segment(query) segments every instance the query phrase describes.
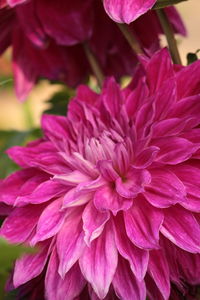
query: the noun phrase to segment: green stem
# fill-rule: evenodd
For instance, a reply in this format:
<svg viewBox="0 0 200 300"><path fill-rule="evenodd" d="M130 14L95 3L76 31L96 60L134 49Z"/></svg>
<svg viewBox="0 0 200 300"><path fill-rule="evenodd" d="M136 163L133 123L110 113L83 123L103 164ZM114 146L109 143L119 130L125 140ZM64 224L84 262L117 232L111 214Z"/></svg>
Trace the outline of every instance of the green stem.
<svg viewBox="0 0 200 300"><path fill-rule="evenodd" d="M139 43L132 33L130 32L128 26L124 24L121 24L117 23L117 25L124 36L135 53L139 55L139 54L143 54L143 51L140 46Z"/></svg>
<svg viewBox="0 0 200 300"><path fill-rule="evenodd" d="M90 65L96 77L100 87L104 86L103 85L104 77L103 71L102 71L99 63L97 59L92 51L89 46L88 43L85 43L83 44L84 50Z"/></svg>
<svg viewBox="0 0 200 300"><path fill-rule="evenodd" d="M176 41L171 23L170 23L166 14L164 10L162 9L158 9L160 10L156 10L157 14L158 17L163 30L165 35L167 39L168 45L171 55L172 59L175 64L182 64Z"/></svg>

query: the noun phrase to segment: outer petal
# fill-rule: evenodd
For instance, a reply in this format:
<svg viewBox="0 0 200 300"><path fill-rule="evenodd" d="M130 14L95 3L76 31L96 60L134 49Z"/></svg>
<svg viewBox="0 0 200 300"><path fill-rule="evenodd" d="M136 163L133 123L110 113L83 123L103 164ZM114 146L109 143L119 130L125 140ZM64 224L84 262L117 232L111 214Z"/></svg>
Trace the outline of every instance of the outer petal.
<svg viewBox="0 0 200 300"><path fill-rule="evenodd" d="M113 285L116 293L119 297L120 299L127 300L145 300L146 298L146 290L145 286L144 281L139 282L134 276L131 270L127 261L121 258L119 258L118 266L113 280Z"/></svg>
<svg viewBox="0 0 200 300"><path fill-rule="evenodd" d="M90 247L85 249L84 253L79 260L81 270L85 278L89 281L98 297L102 299L106 296L109 290L110 285L113 279L117 265L118 258L117 255L117 250L115 245L114 240L112 229L108 226L105 227L103 232L99 238L95 240L91 243Z"/></svg>
<svg viewBox="0 0 200 300"><path fill-rule="evenodd" d="M151 251L150 252L149 265L148 269L151 276L155 282L160 291L163 296L164 299L166 300L169 298L170 292L170 288L169 269L167 259L161 251L162 250L153 250Z"/></svg>
<svg viewBox="0 0 200 300"><path fill-rule="evenodd" d="M35 235L31 241L31 244L34 245L39 241L43 241L53 236L58 232L62 225L63 224L66 213L65 211L61 211L62 202L62 198L58 198L60 199L55 200L46 207L40 217L37 224L36 234Z"/></svg>
<svg viewBox="0 0 200 300"><path fill-rule="evenodd" d="M74 265L81 255L85 247L84 237L84 233L82 229L82 225L81 218L82 211L78 209L77 208L75 212L71 212L66 219L64 224L59 232L57 236L57 249L59 260L59 265L58 272L63 279L65 275L73 265Z"/></svg>
<svg viewBox="0 0 200 300"><path fill-rule="evenodd" d="M165 210L165 213L164 222L161 228L161 233L179 247L185 250L193 253L197 253L200 252L200 242L199 238L200 234L200 227L193 215L185 209L180 207L181 206L175 206Z"/></svg>
<svg viewBox="0 0 200 300"><path fill-rule="evenodd" d="M124 218L126 229L127 234L130 240L137 246L144 249L154 249L159 247L158 241L159 239L159 233L163 220L163 214L159 209L154 208L141 198L138 198L133 205L131 209L124 213Z"/></svg>
<svg viewBox="0 0 200 300"><path fill-rule="evenodd" d="M85 283L85 281L82 275L79 267L78 264L74 265L66 275L64 279L61 278L57 271L58 269L58 265L59 263L56 251L55 249L51 256L48 266L47 272L45 280L46 292L46 296L48 300L72 300L76 298L81 292L84 287Z"/></svg>
<svg viewBox="0 0 200 300"><path fill-rule="evenodd" d="M124 222L122 218L118 216L113 226L114 226L115 238L116 245L119 252L122 256L123 257L129 261L131 270L138 280L141 281L144 277L146 273L147 269L149 255L148 251L144 250L141 249L137 247L131 242L126 234L126 230L124 224Z"/></svg>
<svg viewBox="0 0 200 300"><path fill-rule="evenodd" d="M0 235L7 239L11 242L14 243L20 243L25 242L30 235L33 231L33 230L37 225L38 220L44 208L45 207L41 205L39 206L30 205L25 206L27 207L16 208L14 209L4 222L0 230Z"/></svg>
<svg viewBox="0 0 200 300"><path fill-rule="evenodd" d="M145 0L147 1L139 0L104 0L104 6L106 11L111 18L115 21L121 23L130 23L149 10L153 6L156 1L157 0Z"/></svg>
<svg viewBox="0 0 200 300"><path fill-rule="evenodd" d="M41 248L38 253L31 255L29 254L24 256L16 261L13 278L13 283L15 288L16 288L25 283L31 280L36 277L41 273L44 268L48 258L49 253L48 249L50 245L49 246L49 241L48 243L41 246Z"/></svg>

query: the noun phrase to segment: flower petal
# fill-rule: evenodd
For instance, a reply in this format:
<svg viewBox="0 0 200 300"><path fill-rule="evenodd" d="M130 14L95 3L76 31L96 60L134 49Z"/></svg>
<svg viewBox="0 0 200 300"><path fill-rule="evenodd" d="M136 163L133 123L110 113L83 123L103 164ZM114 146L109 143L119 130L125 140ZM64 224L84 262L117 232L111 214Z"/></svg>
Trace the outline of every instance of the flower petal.
<svg viewBox="0 0 200 300"><path fill-rule="evenodd" d="M121 210L125 210L129 209L132 204L132 199L128 199L124 198L117 194L117 193L112 186L107 185L103 187L98 189L95 194L94 197L94 204L97 209L103 212L106 210L110 210L111 211L115 214L117 214L117 212Z"/></svg>
<svg viewBox="0 0 200 300"><path fill-rule="evenodd" d="M109 219L110 218L110 214L108 211L102 212L96 209L93 203L93 201L90 201L85 208L83 212L82 218L83 222L83 229L85 233L85 235L84 239L87 245L89 246L90 243L95 239L99 237L99 236L102 232L106 223Z"/></svg>
<svg viewBox="0 0 200 300"><path fill-rule="evenodd" d="M187 202L186 197L186 190L184 185L175 174L166 169L162 168L164 169L152 169L151 172L152 180L150 184L145 188L145 192L143 194L148 201L149 202L156 207L163 208L168 207L177 203L180 203Z"/></svg>
<svg viewBox="0 0 200 300"><path fill-rule="evenodd" d="M200 227L198 223L192 214L183 208L179 206L175 206L173 207L169 207L171 208L165 210L165 215L163 224L160 231L161 231L164 236L170 240L179 247L183 249L192 253L195 253L200 252L200 242L199 238L200 234Z"/></svg>
<svg viewBox="0 0 200 300"><path fill-rule="evenodd" d="M159 233L163 220L163 213L159 210L151 206L145 199L139 198L128 211L124 212L124 218L126 230L128 236L131 241L137 246L143 249L154 249L159 248L159 243L158 245L159 237Z"/></svg>
<svg viewBox="0 0 200 300"><path fill-rule="evenodd" d="M114 277L113 282L114 289L116 293L120 298L120 299L127 300L145 300L146 298L146 291L145 284L143 280L141 282L136 279L130 269L128 262L122 258L119 257L119 260L117 269Z"/></svg>
<svg viewBox="0 0 200 300"><path fill-rule="evenodd" d="M58 232L62 225L63 224L66 213L60 210L61 208L62 202L62 198L58 198L60 199L55 200L46 207L40 217L37 224L36 233L31 241L31 245L35 245L38 241L43 241L53 236Z"/></svg>
<svg viewBox="0 0 200 300"><path fill-rule="evenodd" d="M117 255L117 250L114 241L113 233L110 227L106 226L101 236L96 239L92 242L90 246L85 249L84 254L80 257L79 262L81 270L83 274L87 281L89 281L98 297L102 299L106 296L109 290L110 285L113 279L117 265L118 256Z"/></svg>
<svg viewBox="0 0 200 300"><path fill-rule="evenodd" d="M169 269L167 260L165 256L162 252L161 250L152 250L151 252L150 250L149 264L148 269L151 276L159 289L165 300L169 299L170 291L170 286Z"/></svg>
<svg viewBox="0 0 200 300"><path fill-rule="evenodd" d="M59 265L58 272L63 279L65 275L73 265L74 265L81 255L85 247L84 237L84 233L82 229L81 215L81 211L82 210L78 209L76 210L71 212L66 219L64 224L61 229L57 235L57 249L59 261Z"/></svg>
<svg viewBox="0 0 200 300"><path fill-rule="evenodd" d="M104 5L105 9L108 14L115 22L124 23L128 23L128 24L135 20L140 16L145 13L150 9L151 9L154 4L157 0L146 0L145 2L140 0L104 0Z"/></svg>
<svg viewBox="0 0 200 300"><path fill-rule="evenodd" d="M56 250L54 250L49 261L45 280L46 295L47 299L52 300L72 300L74 299L80 294L84 287L86 283L82 275L79 267L78 264L74 265L65 276L64 280L60 276L57 271L59 262Z"/></svg>
<svg viewBox="0 0 200 300"><path fill-rule="evenodd" d="M131 270L139 281L141 281L144 277L146 273L148 264L149 255L148 251L144 250L141 249L137 247L131 242L126 234L126 230L125 228L123 219L118 216L114 223L113 228L114 226L115 239L116 245L119 252L122 256L123 257L129 261Z"/></svg>

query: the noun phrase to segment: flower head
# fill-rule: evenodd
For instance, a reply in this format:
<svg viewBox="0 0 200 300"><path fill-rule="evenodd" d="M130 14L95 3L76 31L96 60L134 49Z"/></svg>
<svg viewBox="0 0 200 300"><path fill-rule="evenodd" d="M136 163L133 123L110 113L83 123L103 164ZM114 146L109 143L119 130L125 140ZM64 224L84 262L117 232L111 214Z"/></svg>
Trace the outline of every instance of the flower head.
<svg viewBox="0 0 200 300"><path fill-rule="evenodd" d="M111 299L144 300L147 292L150 299L170 299L170 282L182 288L184 280L193 285L199 284L199 280L200 224L200 165L199 161L200 145L199 141L200 133L199 61L187 67L173 68L168 52L164 49L153 56L151 60L143 60L143 65L138 68L130 85L122 91L113 79L107 80L101 94L96 94L85 86L79 87L76 98L71 101L66 117L44 115L42 122L44 138L31 143L25 147L14 147L7 151L9 155L23 169L11 175L1 183L0 198L2 203L14 207L2 225L1 235L13 243L27 243L32 246L37 245L40 250L36 255L27 255L16 261L13 277L14 287L18 287L30 281L45 271L45 288L46 298L51 300L72 299L89 293L91 299ZM194 268L188 268L192 263Z"/></svg>
<svg viewBox="0 0 200 300"><path fill-rule="evenodd" d="M24 100L31 89L40 77L52 80L59 80L70 86L74 87L87 78L92 72L84 51L83 45L86 41L95 56L105 76L113 76L117 79L124 75L132 75L134 68L138 62L138 59L117 26L106 14L103 8L101 1L83 0L70 1L62 0L32 0L30 1L9 1L8 3L11 7L5 6L5 2L0 3L0 54L4 53L8 46L12 46L13 54L13 69L16 93L19 99ZM159 49L159 35L162 31L155 12L150 12L131 24L129 28L131 33L135 35L144 51L150 55ZM174 31L181 34L185 34L185 29L177 12L173 7L168 7L166 12L173 26Z"/></svg>

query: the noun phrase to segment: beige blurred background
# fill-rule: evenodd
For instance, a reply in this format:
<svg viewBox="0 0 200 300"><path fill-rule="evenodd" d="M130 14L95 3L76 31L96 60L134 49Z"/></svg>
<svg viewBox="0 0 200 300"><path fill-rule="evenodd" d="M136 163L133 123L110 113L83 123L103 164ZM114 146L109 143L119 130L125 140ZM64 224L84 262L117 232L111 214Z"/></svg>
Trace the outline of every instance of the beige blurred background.
<svg viewBox="0 0 200 300"><path fill-rule="evenodd" d="M45 101L49 99L54 92L60 89L60 85L49 85L47 81L44 81L32 91L27 102L25 103L19 103L14 94L12 88L9 88L9 82L2 82L3 75L11 73L11 69L9 59L9 53L2 58L0 58L0 99L1 103L0 110L0 130L11 129L20 130L27 129L39 126L41 113L49 106ZM200 48L200 0L190 0L177 5L177 8L182 16L186 25L188 32L188 38L177 37L180 51L183 63L186 64L186 56L188 52L194 52Z"/></svg>

